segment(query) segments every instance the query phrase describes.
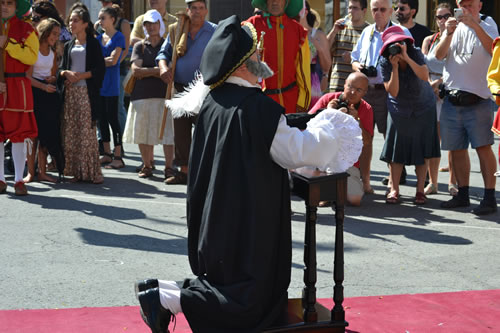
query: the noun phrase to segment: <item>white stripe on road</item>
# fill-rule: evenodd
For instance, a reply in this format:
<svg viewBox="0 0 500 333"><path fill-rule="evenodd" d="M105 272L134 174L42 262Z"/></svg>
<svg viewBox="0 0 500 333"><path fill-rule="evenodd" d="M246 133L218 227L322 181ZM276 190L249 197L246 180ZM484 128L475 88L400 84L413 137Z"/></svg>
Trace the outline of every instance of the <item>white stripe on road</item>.
<svg viewBox="0 0 500 333"><path fill-rule="evenodd" d="M149 200L139 199L115 198L106 197L106 198L95 196L91 196L71 195L61 195L61 197L76 199L84 199L101 201L105 200L114 201L133 202L140 203L149 203L154 204L169 205L173 205L184 206L187 204L185 203L181 203L162 201Z"/></svg>
<svg viewBox="0 0 500 333"><path fill-rule="evenodd" d="M431 223L427 225L434 226L446 226L462 228L471 229L493 230L497 230L500 231L500 228L490 227L471 226L464 225L460 225L447 223L431 222Z"/></svg>

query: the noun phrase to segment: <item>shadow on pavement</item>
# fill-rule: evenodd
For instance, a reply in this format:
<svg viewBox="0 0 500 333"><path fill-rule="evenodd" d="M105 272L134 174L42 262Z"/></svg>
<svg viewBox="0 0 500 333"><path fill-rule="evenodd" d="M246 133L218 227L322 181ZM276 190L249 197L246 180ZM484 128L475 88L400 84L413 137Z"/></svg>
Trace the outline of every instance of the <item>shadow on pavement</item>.
<svg viewBox="0 0 500 333"><path fill-rule="evenodd" d="M447 235L440 231L422 228L431 223L449 223L464 224L465 221L455 220L434 214L432 210L428 208L405 205L406 204L389 206L384 203L373 202L373 199L363 203L361 207L346 207L345 212L344 231L360 237L367 238L378 239L389 242L395 242L383 236L396 235L401 235L409 239L427 243L434 243L454 245L468 245L473 243L469 240L461 237ZM335 226L335 217L331 208L318 208L317 225ZM305 223L305 217L303 213L294 212L291 220ZM399 223L394 225L393 221ZM321 251L319 244L318 251Z"/></svg>
<svg viewBox="0 0 500 333"><path fill-rule="evenodd" d="M24 199L26 202L39 205L43 209L48 209L72 211L80 212L89 216L98 217L117 223L124 224L129 226L168 235L172 235L171 234L154 229L127 222L127 220L150 220L143 211L130 208L119 207L103 204L97 204L86 201L80 201L75 199L64 197L52 197L35 195L31 194ZM182 225L182 223L171 222L166 220L154 219L154 223L169 224Z"/></svg>
<svg viewBox="0 0 500 333"><path fill-rule="evenodd" d="M118 248L129 249L148 252L168 253L182 255L187 255L187 239L181 236L175 235L176 239L164 239L132 234L126 235L115 234L106 232L83 228L73 229L78 232L85 243L91 245Z"/></svg>
<svg viewBox="0 0 500 333"><path fill-rule="evenodd" d="M169 198L185 198L186 194L183 192L174 192L158 189L158 185L163 185L163 179L158 177L153 177L151 185L139 180L139 179L130 178L111 177L105 174L104 183L100 184L80 183L70 183L68 182L57 184L58 188L96 196L124 198L145 199L143 198L150 199L157 197L159 194ZM184 186L182 185L172 185L175 186Z"/></svg>

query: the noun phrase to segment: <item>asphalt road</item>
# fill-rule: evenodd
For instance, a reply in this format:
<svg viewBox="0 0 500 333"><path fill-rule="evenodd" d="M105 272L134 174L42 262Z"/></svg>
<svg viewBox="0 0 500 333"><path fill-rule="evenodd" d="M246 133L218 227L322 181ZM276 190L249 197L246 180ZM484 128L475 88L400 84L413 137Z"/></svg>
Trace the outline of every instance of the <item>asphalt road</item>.
<svg viewBox="0 0 500 333"><path fill-rule="evenodd" d="M179 281L190 275L186 247L185 185L164 185L162 178L163 165L159 162L153 179L139 179L134 170L140 163L138 148L126 144L126 168L119 170L104 170L105 180L103 185L63 183L59 184L33 183L28 185L30 195L23 198L13 197L13 175L8 175L8 195L0 195L0 291L0 309L84 307L138 305L132 289L134 281L141 278L154 277ZM387 206L384 202L384 187L380 181L387 173L386 164L378 160L383 143L381 135L376 135L371 180L377 194L365 197L360 208L347 207L345 226L345 272L344 291L346 297L375 295L440 292L500 288L500 260L498 242L500 238L500 213L480 218L464 210L446 211L439 208L439 203L450 198L447 193L447 174L440 173L440 193L429 197L428 205L417 207L411 202L415 192L415 178L413 167L409 167L408 185L402 187L403 204ZM318 251L318 297L332 297L333 287L334 214L330 208L319 208L317 233ZM305 206L295 196L292 201L293 215L293 273L289 293L290 297L299 297L303 284L303 262L302 251ZM477 204L482 195L482 181L476 154L471 151L471 191L472 207ZM156 147L157 161L162 161L161 148ZM496 195L500 202L499 184ZM495 153L498 146L498 139L495 143Z"/></svg>

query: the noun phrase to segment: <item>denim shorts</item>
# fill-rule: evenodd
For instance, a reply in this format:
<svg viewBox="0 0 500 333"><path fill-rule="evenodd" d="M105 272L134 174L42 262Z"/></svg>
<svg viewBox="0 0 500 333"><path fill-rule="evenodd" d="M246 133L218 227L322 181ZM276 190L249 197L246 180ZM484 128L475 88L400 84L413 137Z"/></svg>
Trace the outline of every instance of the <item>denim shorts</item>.
<svg viewBox="0 0 500 333"><path fill-rule="evenodd" d="M477 104L469 106L456 106L450 103L449 99L446 97L443 104L440 116L441 149L451 151L468 149L469 141L473 149L480 147L494 144L494 138L491 129L493 123L494 113L494 107L492 99L483 100Z"/></svg>

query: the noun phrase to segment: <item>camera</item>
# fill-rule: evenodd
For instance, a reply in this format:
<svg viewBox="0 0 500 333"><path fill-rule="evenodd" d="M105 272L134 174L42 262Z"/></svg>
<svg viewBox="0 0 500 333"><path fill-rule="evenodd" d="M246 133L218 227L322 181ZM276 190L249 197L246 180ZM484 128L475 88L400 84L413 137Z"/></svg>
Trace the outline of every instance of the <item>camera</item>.
<svg viewBox="0 0 500 333"><path fill-rule="evenodd" d="M337 109L340 109L344 107L344 108L349 109L349 105L348 105L347 101L343 100L339 100L337 104Z"/></svg>
<svg viewBox="0 0 500 333"><path fill-rule="evenodd" d="M401 53L402 51L401 47L395 43L388 46L388 53L393 56ZM404 43L403 41L402 43Z"/></svg>
<svg viewBox="0 0 500 333"><path fill-rule="evenodd" d="M378 73L377 74L377 69L375 66L363 67L365 66L361 67L360 71L368 77L377 77Z"/></svg>
<svg viewBox="0 0 500 333"><path fill-rule="evenodd" d="M459 18L464 15L463 10L462 8L455 8L454 11L454 16L455 18Z"/></svg>

